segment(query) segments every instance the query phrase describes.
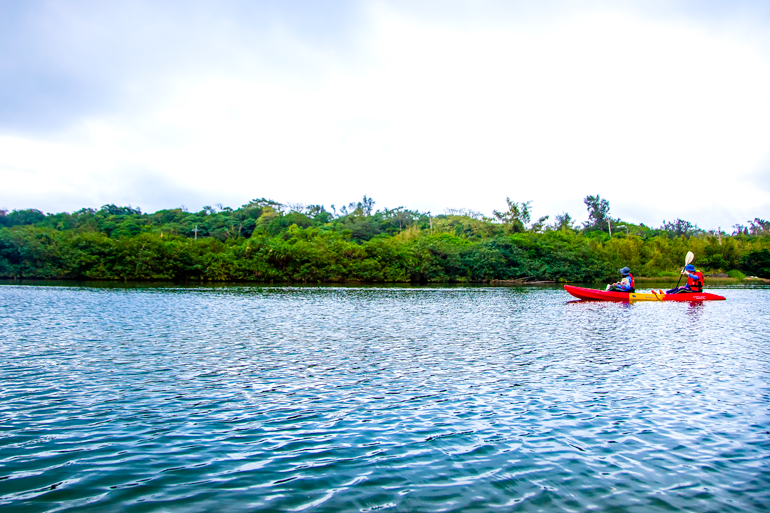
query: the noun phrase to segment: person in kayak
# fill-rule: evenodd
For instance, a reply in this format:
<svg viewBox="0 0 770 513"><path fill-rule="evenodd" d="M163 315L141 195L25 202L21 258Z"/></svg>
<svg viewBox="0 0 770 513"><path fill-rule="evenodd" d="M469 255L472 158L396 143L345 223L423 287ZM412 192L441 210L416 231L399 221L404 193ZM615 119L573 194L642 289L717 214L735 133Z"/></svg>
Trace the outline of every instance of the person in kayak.
<svg viewBox="0 0 770 513"><path fill-rule="evenodd" d="M682 275L687 275L687 282L683 287L679 287L666 291L666 294L691 293L699 293L703 291L704 277L702 273L695 268L692 264L687 264L681 272Z"/></svg>
<svg viewBox="0 0 770 513"><path fill-rule="evenodd" d="M628 267L625 267L619 270L623 277L620 282L617 282L607 286L606 291L628 292L630 293L635 292L634 279Z"/></svg>

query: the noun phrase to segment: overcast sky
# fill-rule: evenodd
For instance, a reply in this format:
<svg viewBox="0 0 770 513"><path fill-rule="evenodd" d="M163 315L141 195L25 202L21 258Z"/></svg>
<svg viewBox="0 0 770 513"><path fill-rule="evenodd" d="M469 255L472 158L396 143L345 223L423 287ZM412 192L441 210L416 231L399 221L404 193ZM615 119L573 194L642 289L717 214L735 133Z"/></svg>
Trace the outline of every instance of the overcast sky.
<svg viewBox="0 0 770 513"><path fill-rule="evenodd" d="M510 0L442 1L156 0L152 1L0 0L0 209L37 208L49 213L111 204L140 206L144 212L184 205L191 211L220 203L234 208L258 197L298 203L346 204L368 194L376 200L375 208L404 206L437 214L460 206L487 213L504 207L506 195L517 201L533 200L534 217L567 212L581 220L587 218L582 198L593 193L609 199L614 217L655 226L678 217L710 229L770 216L770 1L515 2Z"/></svg>

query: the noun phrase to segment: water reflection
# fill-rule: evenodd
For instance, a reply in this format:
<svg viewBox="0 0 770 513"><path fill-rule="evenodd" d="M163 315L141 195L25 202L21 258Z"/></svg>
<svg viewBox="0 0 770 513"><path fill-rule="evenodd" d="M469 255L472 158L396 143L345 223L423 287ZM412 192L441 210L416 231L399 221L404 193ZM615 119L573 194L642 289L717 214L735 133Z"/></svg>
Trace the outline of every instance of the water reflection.
<svg viewBox="0 0 770 513"><path fill-rule="evenodd" d="M687 313L695 318L697 321L704 310L704 307L703 303L695 302L688 303L688 308Z"/></svg>

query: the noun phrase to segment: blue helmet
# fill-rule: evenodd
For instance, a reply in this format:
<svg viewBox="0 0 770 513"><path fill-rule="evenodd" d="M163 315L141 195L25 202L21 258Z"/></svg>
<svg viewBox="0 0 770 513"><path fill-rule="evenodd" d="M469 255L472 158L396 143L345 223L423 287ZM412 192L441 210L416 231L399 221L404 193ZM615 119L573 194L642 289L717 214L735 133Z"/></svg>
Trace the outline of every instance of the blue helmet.
<svg viewBox="0 0 770 513"><path fill-rule="evenodd" d="M692 264L689 264L685 266L684 270L690 272L695 272L696 269L695 268Z"/></svg>
<svg viewBox="0 0 770 513"><path fill-rule="evenodd" d="M630 273L630 269L627 267L625 267L621 269L620 270L621 275L626 276L628 276Z"/></svg>

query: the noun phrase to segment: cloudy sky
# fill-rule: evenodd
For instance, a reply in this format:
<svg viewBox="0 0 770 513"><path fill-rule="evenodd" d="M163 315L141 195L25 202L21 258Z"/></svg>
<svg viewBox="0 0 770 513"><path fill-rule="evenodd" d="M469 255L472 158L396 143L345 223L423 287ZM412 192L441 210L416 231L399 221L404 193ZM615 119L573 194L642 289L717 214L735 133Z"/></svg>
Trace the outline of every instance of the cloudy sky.
<svg viewBox="0 0 770 513"><path fill-rule="evenodd" d="M678 217L711 229L770 215L770 1L564 1L456 0L332 1L262 0L174 1L0 0L0 209L38 208L49 213L112 204L140 206L145 212L184 205L191 210L218 203L237 207L256 197L299 203L345 204L369 194L380 208L403 206L436 213L461 206L486 213L504 207L506 195L517 201L533 200L535 216L566 212L585 220L584 196L597 193L610 200L613 216L654 226Z"/></svg>

